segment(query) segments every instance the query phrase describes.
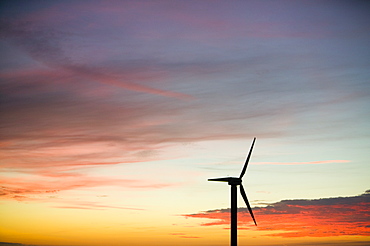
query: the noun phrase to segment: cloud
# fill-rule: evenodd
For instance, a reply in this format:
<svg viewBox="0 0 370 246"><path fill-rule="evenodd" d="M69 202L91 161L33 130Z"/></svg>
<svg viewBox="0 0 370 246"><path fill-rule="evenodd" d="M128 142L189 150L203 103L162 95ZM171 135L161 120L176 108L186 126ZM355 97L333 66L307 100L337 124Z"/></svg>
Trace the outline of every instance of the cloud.
<svg viewBox="0 0 370 246"><path fill-rule="evenodd" d="M185 236L179 236L182 238L193 238L193 239L197 238L201 238L202 237L194 236L189 236L183 235Z"/></svg>
<svg viewBox="0 0 370 246"><path fill-rule="evenodd" d="M279 52L267 45L245 42L245 37L272 36L286 23L284 18L278 22L272 21L257 21L229 18L230 14L238 13L245 17L244 9L233 4L217 3L223 5L222 15L216 14L219 9L211 7L208 2L195 5L184 3L107 3L51 3L40 8L33 6L26 11L13 16L6 12L0 22L2 44L18 52L13 52L17 57L15 65L1 68L0 78L1 122L0 154L2 171L26 175L38 175L41 179L66 178L73 180L82 177L82 183L89 179L81 174L85 168L106 167L123 164L177 158L177 153L162 154L166 148L190 142L258 137L281 137L294 127L298 120L297 115L316 107L320 109L354 90L352 85L343 88L344 94L334 93L339 87L320 78L320 86L325 85L330 93L323 96L311 96L311 83L296 78L307 78L300 73L311 69L304 54L287 52L278 47ZM16 184L10 182L13 190L26 195L28 190L44 192L48 189L34 187L29 180L20 181ZM232 40L238 48L234 49L214 47L221 40ZM299 122L307 122L310 131L317 126L326 126L317 122L316 116ZM281 32L295 34L302 24L295 24L294 28ZM99 183L84 183L98 186L111 183L104 179ZM142 184L151 187L163 187L167 184ZM247 53L240 55L240 48L249 47ZM55 190L65 190L69 187L55 185ZM285 70L293 71L287 79ZM314 63L314 68L321 68L321 64ZM307 162L304 164L318 164L322 162ZM122 183L133 188L134 184ZM331 131L334 124L330 121Z"/></svg>
<svg viewBox="0 0 370 246"><path fill-rule="evenodd" d="M39 245L29 244L15 243L7 242L0 242L0 246L37 246Z"/></svg>
<svg viewBox="0 0 370 246"><path fill-rule="evenodd" d="M25 244L15 243L1 242L0 241L0 245L3 246L27 246Z"/></svg>
<svg viewBox="0 0 370 246"><path fill-rule="evenodd" d="M134 210L143 210L145 209L137 208L126 207L116 206L112 206L99 204L95 202L79 202L73 201L75 202L70 202L69 204L65 205L51 206L54 208L70 209L97 210L115 209Z"/></svg>
<svg viewBox="0 0 370 246"><path fill-rule="evenodd" d="M147 181L114 178L110 177L100 177L86 176L81 174L71 175L68 173L63 176L61 172L59 176L45 177L38 175L34 175L30 177L14 178L0 178L1 183L0 190L0 195L1 199L12 199L22 201L32 200L45 201L49 200L49 197L61 192L69 190L88 188L104 186L110 186L125 187L139 189L157 189L174 185L167 183L151 183ZM80 203L79 207L83 207Z"/></svg>
<svg viewBox="0 0 370 246"><path fill-rule="evenodd" d="M335 246L339 245L344 246L365 246L369 245L369 241L368 240L360 241L355 241L353 240L349 241L341 239L340 242L336 241L330 241L326 239L325 241L319 242L321 241L309 242L292 243L288 243L285 245L290 246L313 246L311 245L320 246Z"/></svg>
<svg viewBox="0 0 370 246"><path fill-rule="evenodd" d="M132 69L132 66L125 68L120 67L122 72L118 75L114 76L109 73L101 71L105 70L87 63L79 63L74 61L74 57L70 55L72 52L65 52L71 47L66 47L66 39L70 39L71 33L65 33L48 28L43 27L39 24L30 22L30 23L20 20L14 22L2 20L0 20L0 25L2 29L1 39L7 40L16 45L36 61L41 63L50 68L61 70L60 72L69 73L69 76L73 76L87 80L91 80L97 82L107 85L111 85L129 90L145 93L181 99L192 99L192 96L181 93L165 90L153 88L149 86L137 83L140 82L150 82L163 80L163 76L159 76L159 74L151 74L144 68L140 68Z"/></svg>
<svg viewBox="0 0 370 246"><path fill-rule="evenodd" d="M253 211L259 227L254 228L247 208L239 208L238 221L240 229L264 231L270 232L266 236L291 238L298 237L332 237L349 235L360 236L370 236L370 190L367 190L364 194L351 197L343 197L325 198L309 200L305 199L285 200L270 204L265 207L254 207ZM195 218L210 219L214 221L202 223L203 226L224 225L229 225L229 209L216 209L195 214L183 215L189 218Z"/></svg>
<svg viewBox="0 0 370 246"><path fill-rule="evenodd" d="M177 143L250 137L250 133L239 127L247 116L250 121L256 121L270 113L252 112L236 115L231 111L224 112L220 107L207 109L208 105L198 102L189 102L185 103L178 101L169 103L165 98L150 99L138 97L134 95L113 91L105 91L99 86L87 86L69 75L65 71L42 69L30 69L1 74L3 108L1 125L2 129L1 147L0 154L2 160L1 165L2 170L23 173L52 177L59 177L76 176L81 169L102 166L109 166L130 163L144 162L153 160L170 159L176 157L176 153L164 156L160 155L162 150ZM272 132L260 131L258 136L272 136L280 134L275 124Z"/></svg>
<svg viewBox="0 0 370 246"><path fill-rule="evenodd" d="M51 9L45 8L40 16L36 13L13 21L1 20L2 39L23 51L34 61L26 67L6 69L0 74L2 109L2 128L1 153L3 170L52 176L60 176L75 175L69 171L88 167L140 162L164 158L158 155L162 149L176 143L237 138L242 138L250 135L241 126L246 118L252 121L271 114L267 112L252 112L236 114L217 105L211 109L204 101L205 97L200 100L189 100L193 91L182 93L169 90L156 89L150 85L160 84L168 79L168 74L180 70L187 76L192 73L201 74L217 73L226 63L218 62L207 65L208 61L196 62L187 62L179 61L175 64L147 59L122 59L112 62L105 62L108 57L98 60L81 60L74 54L78 52L70 41L78 39L73 32L52 25L46 20L52 17L56 7ZM258 130L259 136L269 136L282 134L272 121L269 132ZM118 90L107 85L125 88L130 92ZM99 49L94 48L94 55L99 54ZM116 9L108 7L103 11L110 11ZM165 97L149 97L152 95L160 95ZM172 97L186 100L171 100ZM60 15L59 24L64 23Z"/></svg>
<svg viewBox="0 0 370 246"><path fill-rule="evenodd" d="M202 238L198 236L190 236L184 233L170 233L170 235L177 236L181 238L191 238L189 239L194 238Z"/></svg>
<svg viewBox="0 0 370 246"><path fill-rule="evenodd" d="M196 102L184 103L180 101L168 103L167 98L159 98L150 100L114 91L103 91L100 86L88 86L69 76L68 72L56 70L32 69L0 74L0 78L3 86L2 95L2 132L0 156L1 160L0 167L2 172L10 172L25 175L35 175L32 179L3 180L3 199L29 200L44 196L53 191L62 192L67 190L110 185L133 188L162 188L170 185L159 183L131 183L127 181L95 177L90 178L81 174L86 168L105 167L129 163L135 163L176 158L178 153L170 153L165 156L161 154L163 150L179 143L249 137L249 133L231 123L235 120L238 126L246 115L234 116L231 111L224 115L217 109L202 115L205 106ZM250 113L251 119L263 117L263 114ZM63 179L69 179L71 185L63 185L59 182ZM38 180L45 180L46 187L40 185ZM261 132L260 136L272 134Z"/></svg>
<svg viewBox="0 0 370 246"><path fill-rule="evenodd" d="M318 161L300 162L253 162L253 164L258 165L302 165L319 164L324 164L341 163L347 163L352 161L346 160L326 160L324 161Z"/></svg>

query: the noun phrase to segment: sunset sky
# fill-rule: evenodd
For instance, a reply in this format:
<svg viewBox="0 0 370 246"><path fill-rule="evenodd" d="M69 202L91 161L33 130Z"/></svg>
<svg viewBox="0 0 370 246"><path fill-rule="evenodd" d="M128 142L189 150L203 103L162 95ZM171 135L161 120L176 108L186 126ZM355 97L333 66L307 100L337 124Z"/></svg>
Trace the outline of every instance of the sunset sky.
<svg viewBox="0 0 370 246"><path fill-rule="evenodd" d="M130 1L38 1L3 0L0 7L0 245L128 246L187 246L229 246L229 226L230 188L226 183L206 182L209 177L239 176L253 138L257 138L252 157L243 183L258 224L256 228L243 202L239 195L239 246L291 246L326 245L362 246L370 243L370 1L212 1L208 0Z"/></svg>

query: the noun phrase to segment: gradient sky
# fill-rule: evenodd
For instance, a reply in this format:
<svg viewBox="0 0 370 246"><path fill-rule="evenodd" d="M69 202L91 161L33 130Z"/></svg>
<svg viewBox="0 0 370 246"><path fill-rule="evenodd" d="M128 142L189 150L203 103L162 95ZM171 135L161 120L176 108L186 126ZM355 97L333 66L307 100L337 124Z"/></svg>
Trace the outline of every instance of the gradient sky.
<svg viewBox="0 0 370 246"><path fill-rule="evenodd" d="M257 139L244 184L258 224L254 226L243 202L239 196L239 245L288 245L293 246L322 245L370 245L370 239L370 14L370 4L365 1L79 1L15 1L0 2L0 94L1 106L0 169L0 242L15 243L19 245L70 245L79 246L128 245L132 246L159 245L225 246L229 244L229 187L224 183L207 182L207 178L239 175L253 137Z"/></svg>

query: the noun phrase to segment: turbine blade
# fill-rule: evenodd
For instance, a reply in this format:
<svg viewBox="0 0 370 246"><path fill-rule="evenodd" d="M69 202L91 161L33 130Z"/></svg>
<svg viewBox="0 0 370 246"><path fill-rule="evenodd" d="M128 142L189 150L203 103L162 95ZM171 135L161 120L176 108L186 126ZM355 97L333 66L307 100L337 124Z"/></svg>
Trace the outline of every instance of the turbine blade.
<svg viewBox="0 0 370 246"><path fill-rule="evenodd" d="M242 185L240 185L240 191L243 198L246 204L248 209L255 224L257 226L256 220L255 219L251 208L249 203L244 189Z"/></svg>
<svg viewBox="0 0 370 246"><path fill-rule="evenodd" d="M251 156L251 155L254 145L256 138L254 138L251 148L248 155L244 166L241 173L239 178L242 178L244 175L246 171L249 161L249 160Z"/></svg>

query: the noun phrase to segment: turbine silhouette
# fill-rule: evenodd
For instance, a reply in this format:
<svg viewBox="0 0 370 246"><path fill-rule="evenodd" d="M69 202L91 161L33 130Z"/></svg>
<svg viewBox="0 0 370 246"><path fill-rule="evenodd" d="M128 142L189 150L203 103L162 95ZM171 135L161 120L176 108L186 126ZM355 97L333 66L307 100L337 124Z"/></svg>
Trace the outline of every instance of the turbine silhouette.
<svg viewBox="0 0 370 246"><path fill-rule="evenodd" d="M231 187L231 232L230 236L231 240L231 246L237 246L237 187L239 184L240 190L240 192L246 204L250 214L256 226L257 226L256 220L255 219L250 205L248 201L247 196L242 184L242 178L244 175L246 171L251 155L254 145L256 138L254 138L250 150L243 168L239 177L228 177L208 179L208 181L212 181L227 182Z"/></svg>

